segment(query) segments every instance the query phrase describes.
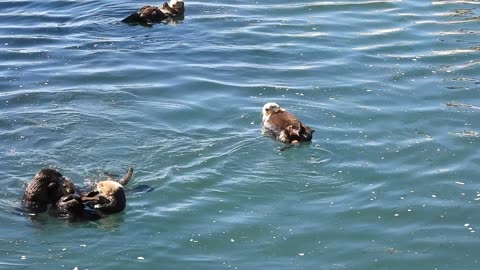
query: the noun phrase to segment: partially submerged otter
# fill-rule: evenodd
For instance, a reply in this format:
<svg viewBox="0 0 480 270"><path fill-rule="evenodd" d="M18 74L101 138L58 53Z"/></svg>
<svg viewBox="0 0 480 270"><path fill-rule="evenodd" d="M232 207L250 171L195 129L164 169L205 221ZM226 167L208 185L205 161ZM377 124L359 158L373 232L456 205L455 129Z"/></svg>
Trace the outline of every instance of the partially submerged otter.
<svg viewBox="0 0 480 270"><path fill-rule="evenodd" d="M96 220L106 216L109 214L119 212L125 208L126 200L123 188L131 179L133 174L133 170L130 166L128 171L118 182L111 180L101 181L97 184L95 189L82 196L77 193L80 188L75 188L71 180L63 176L56 170L46 168L39 171L27 185L22 200L22 206L27 211L35 214L43 212L47 210L51 204L49 213L54 216L67 219L71 221L86 220Z"/></svg>
<svg viewBox="0 0 480 270"><path fill-rule="evenodd" d="M123 186L127 184L130 180L133 174L133 169L129 167L129 169L123 178L117 182L118 181L107 180L98 182L95 189L91 191L87 194L81 197L82 202L85 202L87 205L104 214L110 214L120 212L124 209L126 205L126 201L125 192Z"/></svg>
<svg viewBox="0 0 480 270"><path fill-rule="evenodd" d="M288 112L275 103L266 103L262 109L262 133L272 136L282 143L293 145L297 145L301 142L311 141L314 130L300 122L294 115Z"/></svg>
<svg viewBox="0 0 480 270"><path fill-rule="evenodd" d="M26 211L34 213L40 213L46 211L50 204L54 204L63 196L75 193L74 185L70 179L63 177L61 173L53 169L46 168L39 171L27 185L22 200L22 206Z"/></svg>
<svg viewBox="0 0 480 270"><path fill-rule="evenodd" d="M183 19L184 13L184 4L183 0L170 0L170 3L165 2L161 7L151 6L144 6L124 19L123 18L122 22L130 24L136 24L149 25L154 23L158 23L170 20L179 20Z"/></svg>

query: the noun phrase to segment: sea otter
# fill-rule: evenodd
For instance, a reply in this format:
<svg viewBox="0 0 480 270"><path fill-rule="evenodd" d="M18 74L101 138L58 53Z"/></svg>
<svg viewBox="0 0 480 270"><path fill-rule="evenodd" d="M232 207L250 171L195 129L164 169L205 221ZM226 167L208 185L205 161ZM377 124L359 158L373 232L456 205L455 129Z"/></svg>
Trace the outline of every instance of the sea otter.
<svg viewBox="0 0 480 270"><path fill-rule="evenodd" d="M183 19L184 13L184 4L183 0L170 0L170 3L165 2L162 7L150 6L144 6L124 19L123 18L122 22L130 24L136 24L149 25L154 23L158 23L169 20L167 19L174 20Z"/></svg>
<svg viewBox="0 0 480 270"><path fill-rule="evenodd" d="M81 197L82 202L85 202L87 205L104 214L110 214L120 212L124 209L126 205L126 201L125 192L123 187L129 182L133 174L133 169L129 168L126 174L122 179L118 181L108 180L98 182L95 189L91 191L87 194Z"/></svg>
<svg viewBox="0 0 480 270"><path fill-rule="evenodd" d="M22 205L25 210L34 213L40 213L46 211L50 203L51 204L55 204L62 196L75 193L75 189L71 180L62 176L62 174L55 170L49 168L45 168L40 170L27 185L22 200Z"/></svg>
<svg viewBox="0 0 480 270"><path fill-rule="evenodd" d="M303 124L293 115L275 103L266 103L262 109L262 133L274 137L279 141L286 144L297 145L301 142L311 141L314 130Z"/></svg>

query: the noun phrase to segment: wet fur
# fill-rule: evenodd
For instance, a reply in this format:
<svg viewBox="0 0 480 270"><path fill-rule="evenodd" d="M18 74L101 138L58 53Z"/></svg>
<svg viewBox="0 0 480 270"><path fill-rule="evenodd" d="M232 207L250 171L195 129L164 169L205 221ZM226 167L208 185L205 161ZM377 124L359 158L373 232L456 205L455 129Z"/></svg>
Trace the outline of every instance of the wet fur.
<svg viewBox="0 0 480 270"><path fill-rule="evenodd" d="M40 213L46 211L50 204L54 204L63 196L69 194L73 194L75 191L72 181L64 177L57 171L53 169L46 168L39 171L27 185L22 200L22 206L27 212Z"/></svg>
<svg viewBox="0 0 480 270"><path fill-rule="evenodd" d="M312 140L314 130L307 126L306 126L293 115L285 110L279 107L275 107L267 108L264 107L262 110L262 128L264 133L271 136L275 138L279 141L283 143L296 145L302 142L306 142ZM267 109L267 112L264 110ZM277 106L279 105L273 104Z"/></svg>
<svg viewBox="0 0 480 270"><path fill-rule="evenodd" d="M82 196L82 201L86 203L90 207L91 207L100 212L106 214L110 214L119 212L123 211L126 206L126 199L125 192L123 186L128 184L133 175L133 169L130 167L125 175L118 182L110 180L102 181L98 182L95 189Z"/></svg>
<svg viewBox="0 0 480 270"><path fill-rule="evenodd" d="M83 203L80 196L77 194L70 194L64 196L59 199L51 210L51 214L57 217L67 219L70 221L87 220L99 220L102 216L97 213L86 208Z"/></svg>
<svg viewBox="0 0 480 270"><path fill-rule="evenodd" d="M149 25L154 23L158 23L168 20L166 19L175 20L183 19L184 10L184 6L178 9L170 7L166 1L162 7L150 6L144 6L137 11L126 17L122 22L130 24L134 24Z"/></svg>
<svg viewBox="0 0 480 270"><path fill-rule="evenodd" d="M102 181L97 183L97 192L91 193L92 196L88 197L83 197L81 201L87 202L87 204L100 212L110 214L119 212L123 211L126 205L126 199L124 189L122 185L117 182L108 180L106 181Z"/></svg>

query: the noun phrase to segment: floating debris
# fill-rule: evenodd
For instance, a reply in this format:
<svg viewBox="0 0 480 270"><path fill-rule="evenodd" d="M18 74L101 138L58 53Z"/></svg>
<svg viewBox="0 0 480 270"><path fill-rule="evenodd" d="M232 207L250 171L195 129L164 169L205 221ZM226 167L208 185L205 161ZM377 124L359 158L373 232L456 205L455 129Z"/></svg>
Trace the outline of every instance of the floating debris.
<svg viewBox="0 0 480 270"><path fill-rule="evenodd" d="M479 137L479 133L474 131L464 130L465 131L455 132L448 132L451 134L462 137Z"/></svg>
<svg viewBox="0 0 480 270"><path fill-rule="evenodd" d="M452 107L469 108L473 109L480 110L480 107L478 106L467 104L461 103L449 102L445 104L447 105L445 106Z"/></svg>

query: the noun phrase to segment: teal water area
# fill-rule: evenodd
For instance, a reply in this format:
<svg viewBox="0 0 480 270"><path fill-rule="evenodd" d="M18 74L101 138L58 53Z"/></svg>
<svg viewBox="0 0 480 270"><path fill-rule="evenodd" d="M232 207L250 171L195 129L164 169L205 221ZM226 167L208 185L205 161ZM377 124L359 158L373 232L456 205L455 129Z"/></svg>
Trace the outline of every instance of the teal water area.
<svg viewBox="0 0 480 270"><path fill-rule="evenodd" d="M128 26L119 21L143 4L161 3L132 1L0 1L0 269L261 269L479 269L480 199L479 165L480 61L479 1L348 0L332 1L186 1L185 21L174 24L158 24L151 27ZM55 167L79 185L99 180L105 171L122 175L130 165L136 169L127 191L128 206L123 212L98 221L71 223L42 214L34 220L18 211L23 186L41 167ZM260 111L263 103L275 101L316 130L312 143L280 152L281 145L260 134ZM130 192L141 184L154 188L153 192Z"/></svg>

